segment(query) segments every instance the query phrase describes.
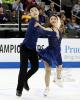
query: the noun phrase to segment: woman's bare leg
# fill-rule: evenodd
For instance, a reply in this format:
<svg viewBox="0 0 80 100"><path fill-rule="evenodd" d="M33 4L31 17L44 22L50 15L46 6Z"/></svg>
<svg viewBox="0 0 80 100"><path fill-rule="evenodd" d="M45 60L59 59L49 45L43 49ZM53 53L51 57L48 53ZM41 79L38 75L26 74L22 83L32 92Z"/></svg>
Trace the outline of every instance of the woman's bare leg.
<svg viewBox="0 0 80 100"><path fill-rule="evenodd" d="M45 62L45 83L46 87L49 87L50 81L51 69L51 68L47 62Z"/></svg>
<svg viewBox="0 0 80 100"><path fill-rule="evenodd" d="M56 67L57 79L61 79L61 75L62 69L62 65L59 65Z"/></svg>
<svg viewBox="0 0 80 100"><path fill-rule="evenodd" d="M47 62L43 62L45 63L45 84L46 88L44 92L44 96L47 96L49 91L50 79L51 72L51 68Z"/></svg>

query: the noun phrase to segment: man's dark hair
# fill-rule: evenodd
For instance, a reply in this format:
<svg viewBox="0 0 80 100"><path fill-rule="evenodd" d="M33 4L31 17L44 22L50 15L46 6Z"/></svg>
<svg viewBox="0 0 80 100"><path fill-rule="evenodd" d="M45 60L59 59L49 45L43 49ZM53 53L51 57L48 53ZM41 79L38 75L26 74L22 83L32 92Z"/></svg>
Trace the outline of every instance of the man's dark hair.
<svg viewBox="0 0 80 100"><path fill-rule="evenodd" d="M39 11L40 7L36 4L33 4L31 5L27 8L28 13L29 11L30 13L30 9L34 7L36 7Z"/></svg>

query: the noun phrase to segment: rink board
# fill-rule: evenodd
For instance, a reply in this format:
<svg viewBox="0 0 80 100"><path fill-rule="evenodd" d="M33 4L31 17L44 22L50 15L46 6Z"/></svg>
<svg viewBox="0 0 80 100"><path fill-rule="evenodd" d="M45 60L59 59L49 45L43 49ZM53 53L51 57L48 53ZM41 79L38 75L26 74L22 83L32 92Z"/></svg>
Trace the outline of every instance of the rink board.
<svg viewBox="0 0 80 100"><path fill-rule="evenodd" d="M20 63L20 52L19 54L20 50L20 44L23 40L23 38L9 38L7 39L0 39L0 68L18 68ZM64 68L65 67L80 67L80 47L79 42L80 44L80 39L62 39L61 46L61 51L63 63ZM39 38L37 42L36 50L37 48L37 50L39 49L43 49L47 47L48 45L48 39L46 38ZM43 69L44 65L42 60L41 60L39 61L40 67L42 67ZM55 67L54 63L53 66L54 67Z"/></svg>

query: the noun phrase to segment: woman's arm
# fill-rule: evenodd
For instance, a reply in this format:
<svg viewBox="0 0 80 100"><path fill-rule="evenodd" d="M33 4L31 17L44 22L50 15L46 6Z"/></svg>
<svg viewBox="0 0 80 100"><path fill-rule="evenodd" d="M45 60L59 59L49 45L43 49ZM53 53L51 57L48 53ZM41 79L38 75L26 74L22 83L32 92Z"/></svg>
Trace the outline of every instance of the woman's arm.
<svg viewBox="0 0 80 100"><path fill-rule="evenodd" d="M35 23L35 27L39 27L43 29L44 30L48 31L52 31L52 29L50 28L46 28L41 25L37 22Z"/></svg>
<svg viewBox="0 0 80 100"><path fill-rule="evenodd" d="M39 27L36 27L35 30L36 33L38 33L38 36L43 36L47 37L51 36L55 38L56 38L56 32L45 30Z"/></svg>
<svg viewBox="0 0 80 100"><path fill-rule="evenodd" d="M55 32L50 28L46 28L41 25L37 22L36 22L34 26L36 29L35 31L37 32L39 36L44 36L48 37L51 36L55 38L56 38L56 32Z"/></svg>

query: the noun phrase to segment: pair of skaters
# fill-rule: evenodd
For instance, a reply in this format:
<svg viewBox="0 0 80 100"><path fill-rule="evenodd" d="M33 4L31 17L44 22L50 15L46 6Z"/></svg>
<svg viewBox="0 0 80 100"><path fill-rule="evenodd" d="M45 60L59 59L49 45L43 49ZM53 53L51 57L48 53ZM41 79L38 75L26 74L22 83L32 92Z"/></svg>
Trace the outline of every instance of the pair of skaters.
<svg viewBox="0 0 80 100"><path fill-rule="evenodd" d="M29 10L29 11L32 18L31 19L28 26L25 37L23 41L20 46L20 69L18 79L18 83L16 93L17 96L21 96L22 94L23 88L26 88L24 89L29 90L28 81L29 78L38 70L39 66L38 59L38 54L45 62L45 72L46 70L45 79L46 89L49 88L50 79L50 75L51 71L52 61L54 62L55 60L57 67L57 78L60 79L61 77L60 78L62 66L62 62L60 50L60 43L61 39L58 29L60 25L57 25L60 20L56 15L52 15L50 18L51 28L45 29L47 28L42 27L39 23L39 11L37 6L33 5L27 9ZM44 50L37 53L36 48L36 46L37 40L39 36L48 36L49 42L49 46ZM31 64L31 68L32 69L28 70L28 60L29 60Z"/></svg>

